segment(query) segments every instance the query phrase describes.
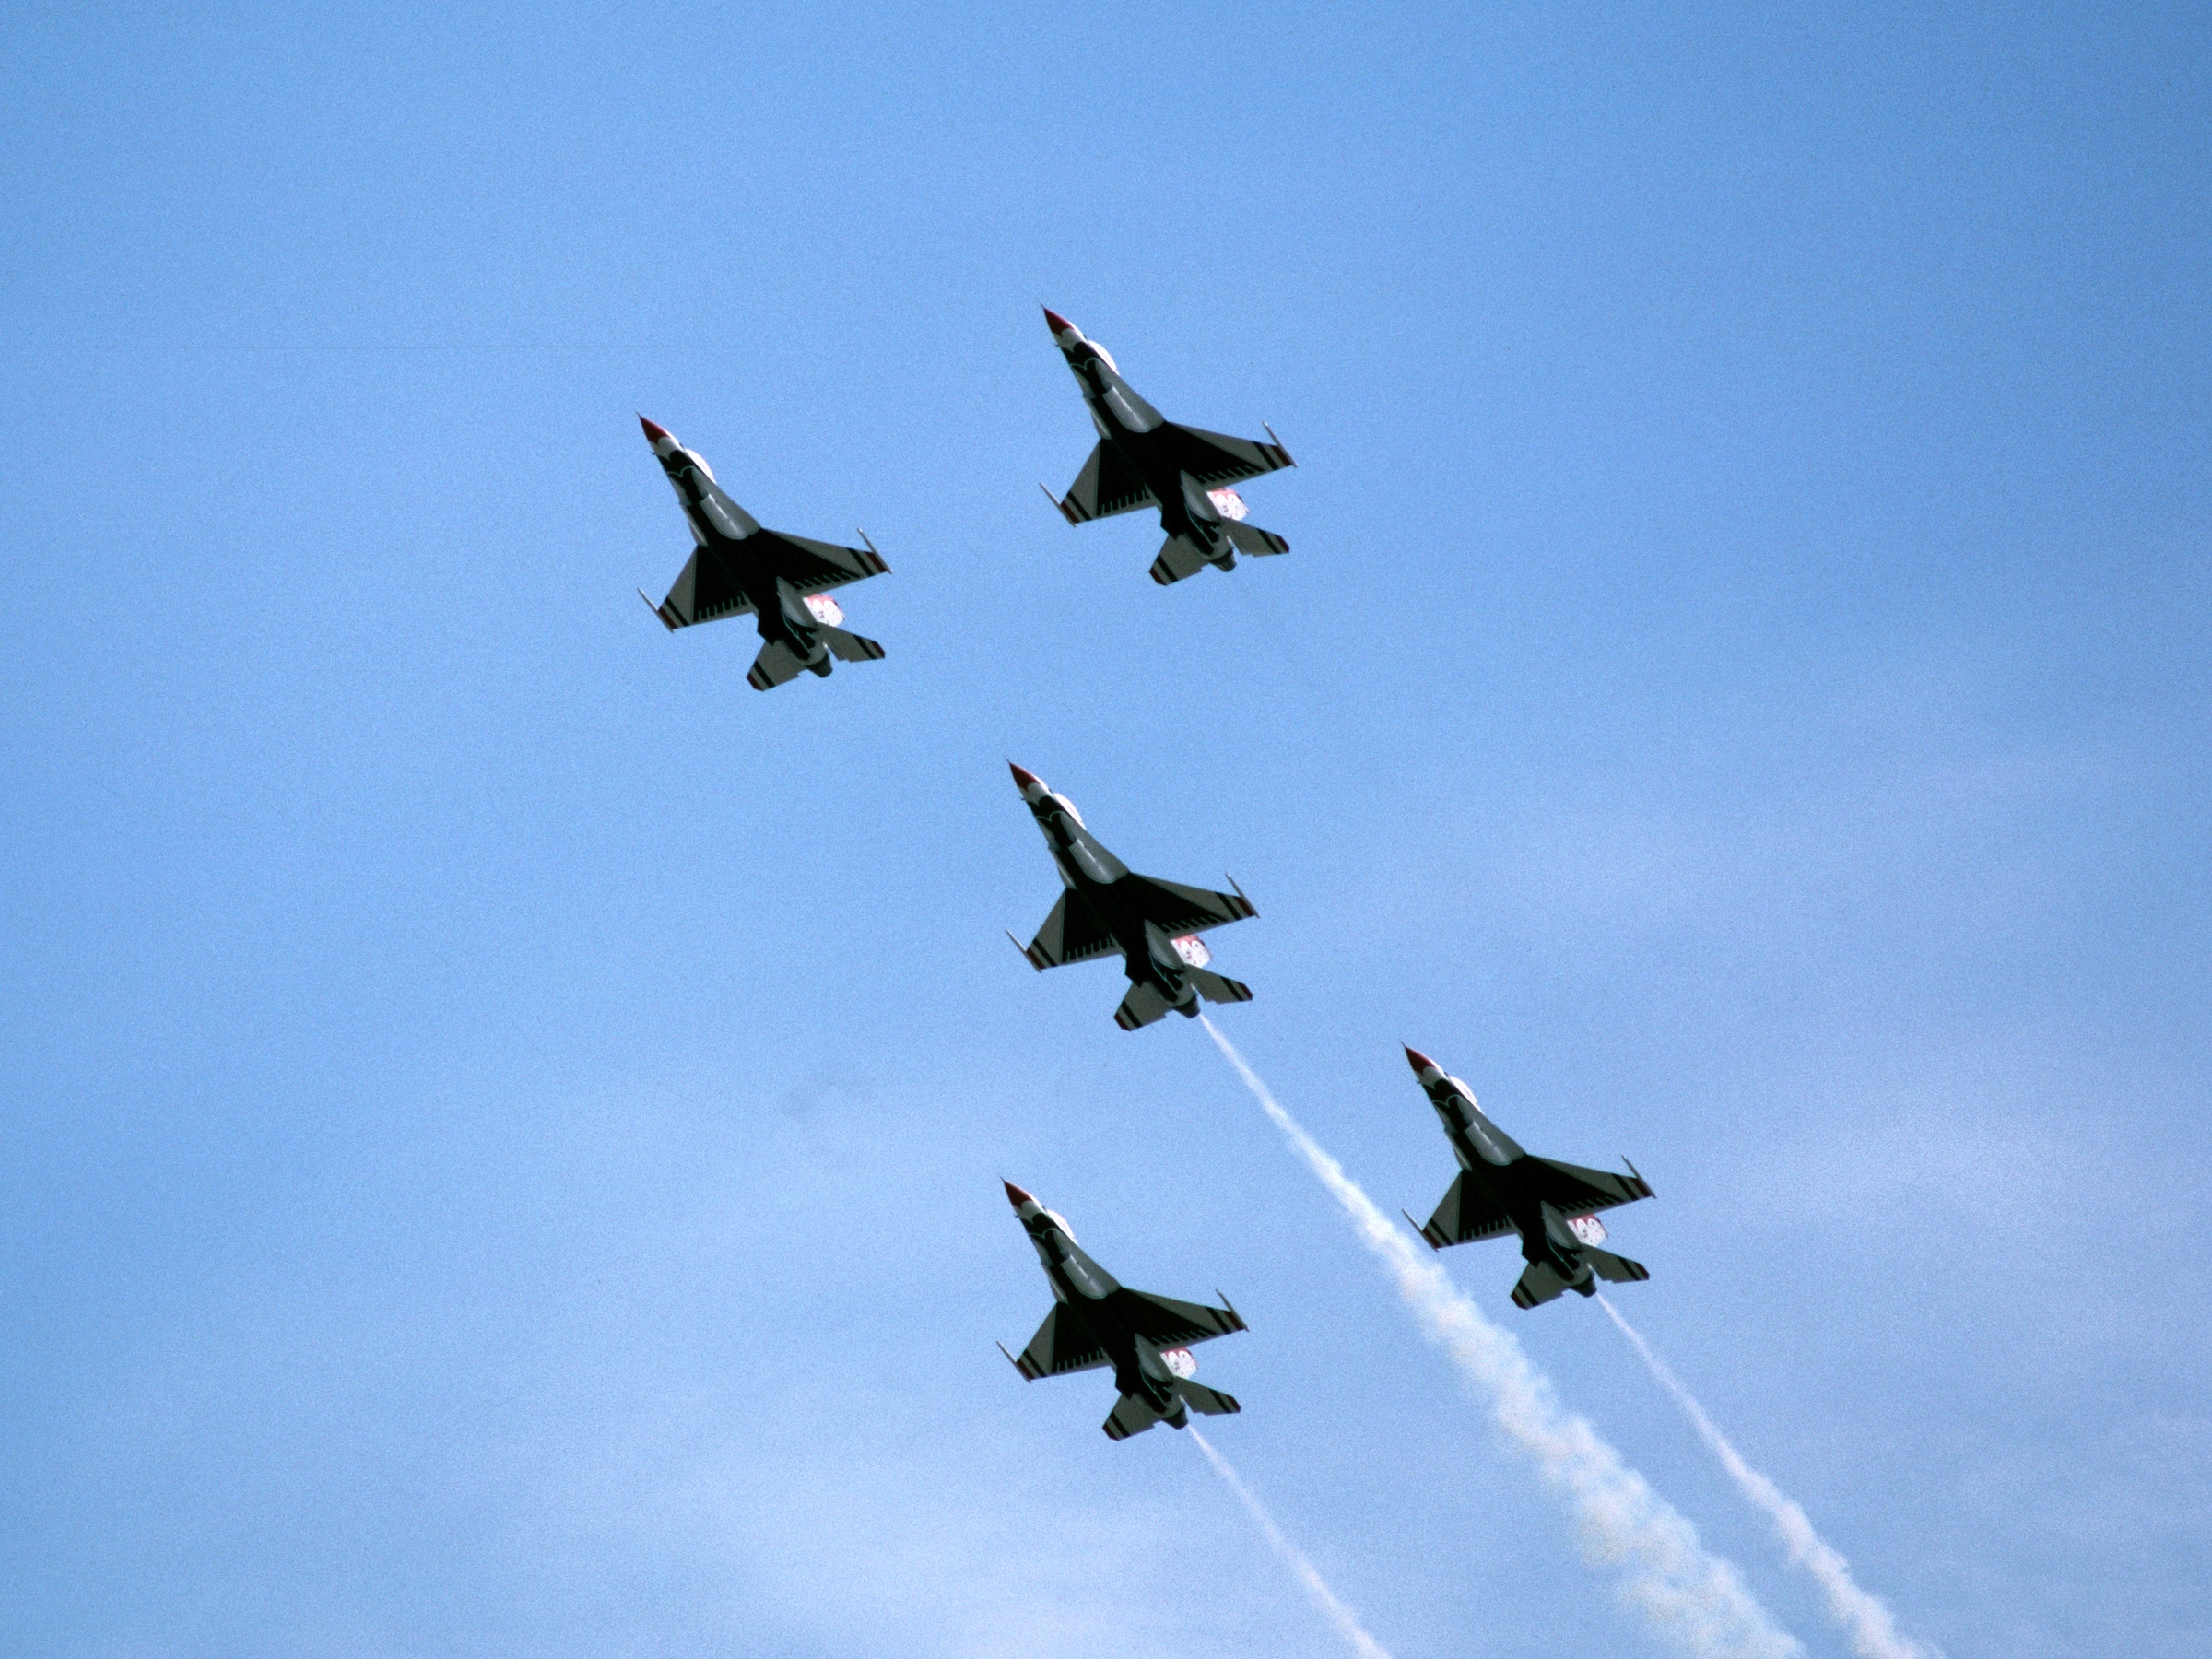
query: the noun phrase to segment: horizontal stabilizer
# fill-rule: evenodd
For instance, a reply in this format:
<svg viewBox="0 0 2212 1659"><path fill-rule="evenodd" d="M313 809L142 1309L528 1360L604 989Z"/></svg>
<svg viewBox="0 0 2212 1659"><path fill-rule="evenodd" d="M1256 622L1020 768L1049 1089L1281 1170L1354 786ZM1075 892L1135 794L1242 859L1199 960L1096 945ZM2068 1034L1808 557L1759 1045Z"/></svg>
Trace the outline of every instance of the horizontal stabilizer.
<svg viewBox="0 0 2212 1659"><path fill-rule="evenodd" d="M747 676L747 681L756 689L764 691L786 683L794 677L806 665L785 641L775 639L763 646Z"/></svg>
<svg viewBox="0 0 2212 1659"><path fill-rule="evenodd" d="M1189 979L1204 999L1216 1003L1239 1003L1252 1001L1253 994L1248 986L1240 982L1203 970L1194 969L1189 971Z"/></svg>
<svg viewBox="0 0 2212 1659"><path fill-rule="evenodd" d="M880 661L886 654L885 648L877 641L834 627L825 626L818 629L819 637L837 657L847 662Z"/></svg>
<svg viewBox="0 0 2212 1659"><path fill-rule="evenodd" d="M1158 584L1168 585L1189 577L1211 561L1206 551L1186 536L1175 535L1166 540L1149 572ZM1225 556L1233 559L1233 554Z"/></svg>
<svg viewBox="0 0 2212 1659"><path fill-rule="evenodd" d="M1119 1441L1145 1431L1160 1420L1159 1416L1140 1394L1127 1394L1122 1395L1102 1427L1109 1439Z"/></svg>
<svg viewBox="0 0 2212 1659"><path fill-rule="evenodd" d="M1245 553L1262 556L1288 552L1289 545L1286 539L1276 534L1248 523L1228 522L1222 526L1230 541Z"/></svg>
<svg viewBox="0 0 2212 1659"><path fill-rule="evenodd" d="M1518 1307L1528 1309L1551 1300L1561 1295L1568 1287L1547 1262L1531 1262L1512 1292L1512 1299Z"/></svg>
<svg viewBox="0 0 2212 1659"><path fill-rule="evenodd" d="M1179 1393L1191 1409L1205 1415L1230 1415L1241 1412L1241 1406L1234 1397L1188 1381L1181 1382Z"/></svg>
<svg viewBox="0 0 2212 1659"><path fill-rule="evenodd" d="M1162 1018L1172 1006L1162 993L1149 981L1134 982L1114 1016L1116 1023L1124 1030L1132 1030Z"/></svg>
<svg viewBox="0 0 2212 1659"><path fill-rule="evenodd" d="M1597 1276L1610 1282L1619 1283L1645 1281L1650 1277L1648 1269L1641 1264L1599 1249L1586 1248L1582 1253Z"/></svg>

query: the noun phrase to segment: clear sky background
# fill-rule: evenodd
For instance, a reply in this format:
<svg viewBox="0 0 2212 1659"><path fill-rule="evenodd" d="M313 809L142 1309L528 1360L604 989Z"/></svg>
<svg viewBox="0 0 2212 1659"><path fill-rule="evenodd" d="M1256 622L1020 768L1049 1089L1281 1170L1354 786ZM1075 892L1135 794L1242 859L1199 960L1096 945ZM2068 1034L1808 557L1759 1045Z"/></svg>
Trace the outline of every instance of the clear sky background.
<svg viewBox="0 0 2212 1659"><path fill-rule="evenodd" d="M1025 1386L1004 1363L1049 1305L998 1179L1032 1186L1127 1283L1238 1303L1252 1333L1202 1349L1202 1378L1245 1402L1213 1437L1398 1659L1656 1652L1194 1026L1118 1031L1111 966L1034 975L1017 954L1058 887L1004 761L1038 770L1135 868L1252 893L1261 917L1216 935L1217 965L1257 988L1222 1026L1381 1204L1428 1213L1453 1164L1397 1045L1429 1049L1536 1152L1641 1168L1659 1193L1612 1227L1653 1277L1616 1300L1916 1634L1962 1655L2201 1654L2212 1641L2212 1024L2206 1018L2212 30L2203 6L757 7L611 3L571 9L11 6L0 25L0 1648L62 1656L1324 1655L1339 1650L1192 1445L1168 1430L1112 1445L1100 1377ZM665 635L631 591L665 592L689 542L635 413L665 422L765 524L834 540L865 524L894 569L844 598L889 658L756 695L745 623ZM1159 590L1149 519L1067 527L1050 508L1093 440L1038 303L1077 321L1171 419L1285 441L1300 465L1245 489L1292 553ZM1452 1252L1448 1265L1821 1658L1846 1644L1594 1306L1511 1307L1511 1246Z"/></svg>

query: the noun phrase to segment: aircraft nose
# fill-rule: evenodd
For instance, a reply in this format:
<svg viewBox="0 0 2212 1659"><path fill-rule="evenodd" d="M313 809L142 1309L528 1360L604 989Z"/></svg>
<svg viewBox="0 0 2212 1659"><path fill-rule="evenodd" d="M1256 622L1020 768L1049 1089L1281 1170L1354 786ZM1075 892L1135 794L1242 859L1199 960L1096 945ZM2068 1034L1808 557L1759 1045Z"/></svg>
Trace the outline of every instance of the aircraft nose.
<svg viewBox="0 0 2212 1659"><path fill-rule="evenodd" d="M649 443L656 445L665 441L672 441L671 435L666 429L652 420L640 415L641 425Z"/></svg>
<svg viewBox="0 0 2212 1659"><path fill-rule="evenodd" d="M1019 791L1026 792L1034 787L1041 787L1041 780L1037 776L1021 766L1009 762L1010 771Z"/></svg>
<svg viewBox="0 0 2212 1659"><path fill-rule="evenodd" d="M1010 1182L1006 1182L1001 1179L1010 1203L1018 1212L1022 1206L1036 1203L1032 1195Z"/></svg>
<svg viewBox="0 0 2212 1659"><path fill-rule="evenodd" d="M1043 308L1048 325L1055 336L1065 334L1080 333L1067 320L1048 308Z"/></svg>
<svg viewBox="0 0 2212 1659"><path fill-rule="evenodd" d="M1441 1067L1428 1056L1413 1049L1408 1045L1404 1049L1409 1064L1418 1076L1427 1071L1441 1071Z"/></svg>

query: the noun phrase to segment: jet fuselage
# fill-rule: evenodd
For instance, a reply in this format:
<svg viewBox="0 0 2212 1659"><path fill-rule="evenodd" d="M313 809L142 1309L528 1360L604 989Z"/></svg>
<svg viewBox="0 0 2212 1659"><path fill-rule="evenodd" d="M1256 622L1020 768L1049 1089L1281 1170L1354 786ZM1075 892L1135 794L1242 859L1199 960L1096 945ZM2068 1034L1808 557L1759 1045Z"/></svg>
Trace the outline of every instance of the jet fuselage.
<svg viewBox="0 0 2212 1659"><path fill-rule="evenodd" d="M1137 1394L1173 1427L1182 1428L1188 1420L1175 1386L1177 1380L1162 1359L1159 1349L1137 1335L1126 1316L1117 1316L1116 1301L1126 1295L1116 1280L1081 1250L1056 1214L1041 1210L1021 1219L1065 1318L1073 1319L1109 1357L1119 1393Z"/></svg>
<svg viewBox="0 0 2212 1659"><path fill-rule="evenodd" d="M1535 1172L1524 1149L1481 1112L1465 1084L1440 1072L1421 1079L1457 1159L1471 1183L1479 1186L1512 1221L1527 1262L1547 1262L1570 1287L1586 1295L1594 1293L1594 1277L1565 1214L1541 1197L1529 1176Z"/></svg>
<svg viewBox="0 0 2212 1659"><path fill-rule="evenodd" d="M654 438L649 437L699 546L701 558L717 563L726 582L742 593L752 607L759 633L764 643L781 641L808 667L827 667L830 653L801 595L775 571L759 538L762 526L712 485L712 473L701 457L666 437Z"/></svg>
<svg viewBox="0 0 2212 1659"><path fill-rule="evenodd" d="M1121 886L1131 873L1125 865L1086 830L1071 802L1048 791L1029 805L1073 902L1089 907L1102 931L1111 934L1124 955L1126 976L1133 982L1150 982L1177 1011L1194 1018L1199 1011L1199 998L1184 964L1165 930L1145 915L1136 893Z"/></svg>
<svg viewBox="0 0 2212 1659"><path fill-rule="evenodd" d="M1206 488L1181 469L1170 446L1154 437L1166 424L1164 418L1124 380L1103 349L1071 327L1056 337L1102 441L1112 445L1150 491L1159 508L1162 528L1171 536L1185 536L1224 570L1233 567L1235 551Z"/></svg>

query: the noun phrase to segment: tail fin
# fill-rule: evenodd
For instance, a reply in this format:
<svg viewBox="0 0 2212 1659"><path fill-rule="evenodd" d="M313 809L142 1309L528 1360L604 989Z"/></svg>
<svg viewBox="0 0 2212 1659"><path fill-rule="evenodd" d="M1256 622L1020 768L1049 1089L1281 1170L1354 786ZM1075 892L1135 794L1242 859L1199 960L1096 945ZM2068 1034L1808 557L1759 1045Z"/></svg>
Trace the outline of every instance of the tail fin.
<svg viewBox="0 0 2212 1659"><path fill-rule="evenodd" d="M1253 994L1246 984L1202 969L1192 969L1188 971L1189 980L1206 1000L1217 1003L1238 1003L1252 1001Z"/></svg>
<svg viewBox="0 0 2212 1659"><path fill-rule="evenodd" d="M1582 1253L1599 1277L1616 1283L1646 1281L1650 1277L1648 1269L1641 1264L1599 1249L1585 1247Z"/></svg>
<svg viewBox="0 0 2212 1659"><path fill-rule="evenodd" d="M886 654L885 648L877 641L832 626L822 626L818 629L818 636L838 658L849 662L881 660Z"/></svg>
<svg viewBox="0 0 2212 1659"><path fill-rule="evenodd" d="M1230 540L1241 550L1249 554L1261 556L1280 554L1288 551L1289 545L1285 538L1247 522L1225 521L1222 527Z"/></svg>
<svg viewBox="0 0 2212 1659"><path fill-rule="evenodd" d="M1234 1397L1186 1380L1180 1384L1180 1394L1192 1410L1206 1415L1227 1415L1240 1413L1241 1406Z"/></svg>

